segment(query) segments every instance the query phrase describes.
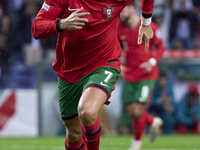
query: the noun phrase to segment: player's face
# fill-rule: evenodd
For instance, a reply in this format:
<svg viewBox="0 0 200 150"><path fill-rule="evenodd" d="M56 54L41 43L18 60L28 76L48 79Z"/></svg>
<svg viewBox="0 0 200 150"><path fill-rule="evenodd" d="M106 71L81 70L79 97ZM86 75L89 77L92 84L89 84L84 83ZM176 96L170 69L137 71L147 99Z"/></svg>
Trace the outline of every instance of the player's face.
<svg viewBox="0 0 200 150"><path fill-rule="evenodd" d="M128 20L133 12L133 8L134 9L132 5L129 5L125 7L120 14L120 20L123 21L123 22Z"/></svg>

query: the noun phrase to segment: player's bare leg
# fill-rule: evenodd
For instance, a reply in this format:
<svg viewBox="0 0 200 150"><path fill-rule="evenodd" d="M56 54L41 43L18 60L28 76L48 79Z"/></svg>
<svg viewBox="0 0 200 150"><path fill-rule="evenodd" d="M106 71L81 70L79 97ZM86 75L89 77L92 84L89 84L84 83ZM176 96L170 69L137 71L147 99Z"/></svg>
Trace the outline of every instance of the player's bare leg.
<svg viewBox="0 0 200 150"><path fill-rule="evenodd" d="M66 130L66 135L65 146L65 150L72 149L76 149L85 150L85 148L81 133L81 126L80 121L77 115L75 118L65 121L62 122L64 123Z"/></svg>
<svg viewBox="0 0 200 150"><path fill-rule="evenodd" d="M133 102L129 104L126 104L126 108L130 117L133 119L137 119L141 117L143 112L144 112L146 107L144 103L134 102Z"/></svg>
<svg viewBox="0 0 200 150"><path fill-rule="evenodd" d="M142 145L142 141L141 141L143 133L145 129L146 124L152 127L151 129L155 129L153 128L159 129L162 123L156 122L159 120L155 118L149 114L145 111L146 107L147 106L143 103L134 102L130 104L128 104L127 103L126 108L129 114L129 115L132 119L132 126L133 130L134 138L132 142L132 146L131 146L130 150L140 150Z"/></svg>
<svg viewBox="0 0 200 150"><path fill-rule="evenodd" d="M101 126L100 121L98 117L98 114L100 109L106 101L107 99L107 95L101 90L97 88L93 87L88 87L90 88L85 89L80 99L78 107L78 111L79 117L81 121L82 133L83 138L85 142L86 149L89 150L99 150L100 138L101 130Z"/></svg>
<svg viewBox="0 0 200 150"><path fill-rule="evenodd" d="M133 134L134 136L132 141L132 145L130 149L131 150L140 150L142 145L142 141L141 140L143 132L145 128L145 124L146 125L144 117L142 117L142 114L145 110L145 105L141 103L135 102L129 104L127 104L126 107L127 110L129 115L132 119L132 128Z"/></svg>

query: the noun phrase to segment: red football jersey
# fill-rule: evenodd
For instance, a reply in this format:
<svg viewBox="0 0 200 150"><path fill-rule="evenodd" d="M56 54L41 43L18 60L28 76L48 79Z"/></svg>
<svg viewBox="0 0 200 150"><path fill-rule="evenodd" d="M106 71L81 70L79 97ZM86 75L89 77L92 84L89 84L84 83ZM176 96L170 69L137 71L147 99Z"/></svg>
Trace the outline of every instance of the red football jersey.
<svg viewBox="0 0 200 150"><path fill-rule="evenodd" d="M117 35L119 20L119 16L122 9L128 4L135 0L67 0L46 0L42 7L32 25L32 34L36 39L47 38L58 33L59 33L56 50L56 60L53 64L53 68L57 71L58 78L59 77L67 82L73 83L75 82L90 72L102 66L110 66L114 67L120 71L120 63L119 58L121 54L121 48L118 39ZM67 17L76 9L80 8L83 7L83 12L90 12L90 16L85 17L90 21L80 30L64 30L63 32L59 32L56 27L58 17L62 19ZM153 10L153 6L154 0L142 0L142 10L144 14L151 14Z"/></svg>
<svg viewBox="0 0 200 150"><path fill-rule="evenodd" d="M138 35L140 24L138 24L136 28L131 29L127 27L126 27L121 21L119 25L118 34L119 40L125 53L125 65L126 69L124 75L124 80L128 82L138 82L144 80L153 80L157 79L159 75L158 66L154 66L152 72L148 73L145 73L143 69L139 68L139 67L142 63L147 61L151 58L155 58L158 61L161 57L165 49L164 44L163 46L162 40L157 27L154 23L151 23L151 26L154 33L153 39L150 40L149 46L148 53L145 52L145 44L140 44L142 45L137 44L138 36Z"/></svg>

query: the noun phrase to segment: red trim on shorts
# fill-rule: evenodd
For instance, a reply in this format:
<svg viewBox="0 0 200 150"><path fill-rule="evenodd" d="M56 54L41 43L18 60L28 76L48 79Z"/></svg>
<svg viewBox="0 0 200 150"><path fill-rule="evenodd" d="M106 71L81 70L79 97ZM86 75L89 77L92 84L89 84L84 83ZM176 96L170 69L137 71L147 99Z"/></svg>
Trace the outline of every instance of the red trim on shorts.
<svg viewBox="0 0 200 150"><path fill-rule="evenodd" d="M108 101L109 97L110 99L109 92L106 90L108 89L106 89L100 85L96 84L89 84L84 90L88 88L89 87L94 87L99 89L104 92L107 96L107 100L104 104L108 105L112 102Z"/></svg>
<svg viewBox="0 0 200 150"><path fill-rule="evenodd" d="M112 93L114 89L114 85L117 80L118 79L120 75L118 75L115 79L112 85L112 89L110 93L110 97L108 99L111 97L111 93Z"/></svg>
<svg viewBox="0 0 200 150"><path fill-rule="evenodd" d="M84 90L90 87L94 87L99 89L103 91L107 96L107 101L109 98L109 96L105 90L101 88L94 85L89 85L83 90L86 91Z"/></svg>
<svg viewBox="0 0 200 150"><path fill-rule="evenodd" d="M78 114L76 115L74 115L70 117L62 117L62 120L65 121L71 120L78 116Z"/></svg>

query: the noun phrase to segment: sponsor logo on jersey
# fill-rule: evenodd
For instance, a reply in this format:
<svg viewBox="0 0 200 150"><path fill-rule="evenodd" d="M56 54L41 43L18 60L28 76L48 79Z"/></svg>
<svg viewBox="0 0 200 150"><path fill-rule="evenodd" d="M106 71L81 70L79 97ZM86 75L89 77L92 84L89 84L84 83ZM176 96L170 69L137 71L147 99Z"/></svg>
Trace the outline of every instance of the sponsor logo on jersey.
<svg viewBox="0 0 200 150"><path fill-rule="evenodd" d="M104 14L108 15L107 16L107 19L113 18L111 17L114 12L114 8L110 6L113 6L111 5L106 5L106 8L102 9L104 10Z"/></svg>
<svg viewBox="0 0 200 150"><path fill-rule="evenodd" d="M43 9L47 11L49 10L50 6L44 2L42 6Z"/></svg>

